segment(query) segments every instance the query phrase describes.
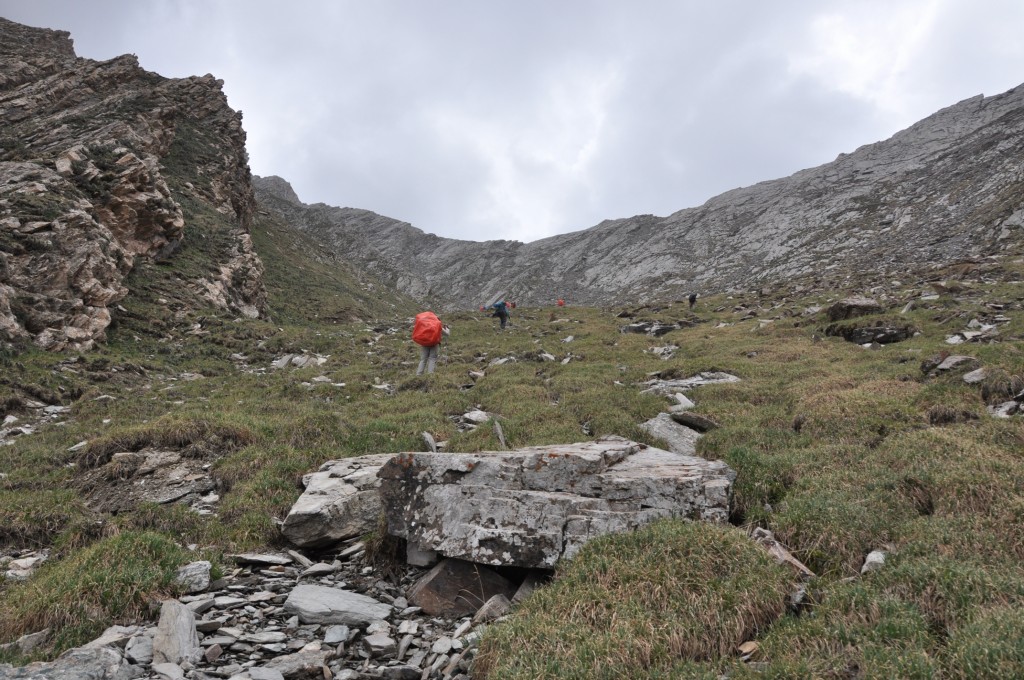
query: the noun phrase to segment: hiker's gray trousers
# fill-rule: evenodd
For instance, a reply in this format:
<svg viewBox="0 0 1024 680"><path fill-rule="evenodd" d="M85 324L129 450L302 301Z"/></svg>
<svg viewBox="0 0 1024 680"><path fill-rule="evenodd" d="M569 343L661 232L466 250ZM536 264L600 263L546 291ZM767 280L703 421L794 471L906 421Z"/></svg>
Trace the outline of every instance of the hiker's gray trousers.
<svg viewBox="0 0 1024 680"><path fill-rule="evenodd" d="M421 359L417 371L417 375L421 375L424 371L425 366L428 373L434 373L439 351L439 345L435 345L429 347L421 346Z"/></svg>

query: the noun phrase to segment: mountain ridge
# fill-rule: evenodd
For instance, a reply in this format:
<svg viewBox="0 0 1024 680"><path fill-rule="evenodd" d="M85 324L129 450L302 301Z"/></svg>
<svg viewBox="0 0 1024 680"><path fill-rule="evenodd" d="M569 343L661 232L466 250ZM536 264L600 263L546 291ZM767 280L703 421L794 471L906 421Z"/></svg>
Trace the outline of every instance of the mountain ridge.
<svg viewBox="0 0 1024 680"><path fill-rule="evenodd" d="M908 266L949 264L959 259L993 254L1020 240L1024 214L1024 186L1016 162L1024 151L1024 88L1018 87L996 96L974 96L942 109L885 140L864 145L831 161L784 177L733 189L663 217L643 215L604 221L593 227L530 242L453 240L426 233L407 223L364 210L282 202L264 187L269 178L253 179L257 197L268 208L286 214L290 221L412 296L440 301L442 307L471 308L499 292L527 304L545 304L562 297L580 304L626 303L653 297L677 297L692 291L707 294L808 276L831 279L869 268L894 274Z"/></svg>

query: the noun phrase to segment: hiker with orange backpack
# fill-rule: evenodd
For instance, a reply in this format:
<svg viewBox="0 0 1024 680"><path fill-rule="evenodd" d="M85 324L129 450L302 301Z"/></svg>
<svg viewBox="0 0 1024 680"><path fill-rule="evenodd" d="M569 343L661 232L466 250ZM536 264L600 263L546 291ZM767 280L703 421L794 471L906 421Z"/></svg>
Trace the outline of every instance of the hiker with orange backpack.
<svg viewBox="0 0 1024 680"><path fill-rule="evenodd" d="M415 343L421 346L421 358L417 371L417 375L421 375L426 367L428 375L434 372L439 352L439 346L443 336L450 335L450 330L431 310L416 315L414 323L412 338Z"/></svg>

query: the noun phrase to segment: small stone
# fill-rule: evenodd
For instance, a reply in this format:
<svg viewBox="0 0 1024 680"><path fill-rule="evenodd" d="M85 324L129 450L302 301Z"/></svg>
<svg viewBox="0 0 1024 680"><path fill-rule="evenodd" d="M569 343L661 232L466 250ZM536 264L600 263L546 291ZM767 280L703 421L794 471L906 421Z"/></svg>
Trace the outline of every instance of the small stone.
<svg viewBox="0 0 1024 680"><path fill-rule="evenodd" d="M258 565L262 566L285 565L292 563L292 558L286 556L271 554L249 553L237 554L227 556L234 560L236 564L243 565Z"/></svg>
<svg viewBox="0 0 1024 680"><path fill-rule="evenodd" d="M324 639L324 643L332 645L345 642L349 639L350 633L348 626L340 625L333 625L326 628Z"/></svg>
<svg viewBox="0 0 1024 680"><path fill-rule="evenodd" d="M396 641L385 633L374 633L363 638L363 647L369 653L371 657L388 656L394 655L397 651L397 645Z"/></svg>
<svg viewBox="0 0 1024 680"><path fill-rule="evenodd" d="M496 594L488 600L476 613L472 620L473 624L487 623L507 614L512 610L512 602L504 594Z"/></svg>
<svg viewBox="0 0 1024 680"><path fill-rule="evenodd" d="M22 653L27 655L45 643L50 637L51 630L46 628L37 632L25 635L19 638L15 644Z"/></svg>
<svg viewBox="0 0 1024 680"><path fill-rule="evenodd" d="M420 680L422 673L420 666L406 665L400 666L389 666L382 669L382 677L388 680Z"/></svg>
<svg viewBox="0 0 1024 680"><path fill-rule="evenodd" d="M152 664L151 669L160 676L168 680L183 680L185 676L181 667L176 664L164 662Z"/></svg>
<svg viewBox="0 0 1024 680"><path fill-rule="evenodd" d="M432 652L438 654L446 654L450 652L452 648L452 639L447 637L441 637L432 644L431 649Z"/></svg>
<svg viewBox="0 0 1024 680"><path fill-rule="evenodd" d="M963 375L963 381L968 384L977 384L983 382L986 376L986 368L980 368Z"/></svg>
<svg viewBox="0 0 1024 680"><path fill-rule="evenodd" d="M205 591L210 586L210 573L212 566L210 562L206 560L193 562L180 568L177 573L175 580L177 584L182 585L187 593L196 593Z"/></svg>
<svg viewBox="0 0 1024 680"><path fill-rule="evenodd" d="M247 671L251 680L285 680L283 674L279 670L261 667L252 667Z"/></svg>
<svg viewBox="0 0 1024 680"><path fill-rule="evenodd" d="M209 663L215 662L223 653L223 649L218 643L207 648L204 654L205 660Z"/></svg>
<svg viewBox="0 0 1024 680"><path fill-rule="evenodd" d="M334 573L338 570L333 564L323 563L316 563L309 567L300 574L299 578L303 578L318 577Z"/></svg>
<svg viewBox="0 0 1024 680"><path fill-rule="evenodd" d="M886 559L886 553L882 551L876 550L868 554L861 569L861 574L864 574L879 570L884 566Z"/></svg>
<svg viewBox="0 0 1024 680"><path fill-rule="evenodd" d="M126 646L126 656L132 663L139 664L151 664L153 657L153 639L148 635L140 635L130 639Z"/></svg>
<svg viewBox="0 0 1024 680"><path fill-rule="evenodd" d="M247 600L242 598L231 596L221 596L214 598L214 607L218 609L229 609L238 607L246 604Z"/></svg>

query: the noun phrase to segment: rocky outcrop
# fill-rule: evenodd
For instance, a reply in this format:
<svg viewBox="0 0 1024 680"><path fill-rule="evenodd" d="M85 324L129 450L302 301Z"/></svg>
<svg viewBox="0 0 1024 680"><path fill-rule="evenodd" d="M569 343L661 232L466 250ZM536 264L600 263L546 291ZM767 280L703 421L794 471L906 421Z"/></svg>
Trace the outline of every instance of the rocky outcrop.
<svg viewBox="0 0 1024 680"><path fill-rule="evenodd" d="M323 547L347 538L358 536L373 529L382 511L378 490L380 483L377 474L381 466L392 458L392 454L376 454L326 462L317 472L304 479L305 490L290 510L281 528L283 536L299 547Z"/></svg>
<svg viewBox="0 0 1024 680"><path fill-rule="evenodd" d="M728 519L731 487L735 474L726 464L648 447L616 436L592 442L527 448L515 451L468 454L399 454L381 468L381 495L390 533L406 539L411 548L484 564L542 568L552 568L559 559L573 556L586 542L603 534L628 531L660 518L677 517L720 522Z"/></svg>
<svg viewBox="0 0 1024 680"><path fill-rule="evenodd" d="M770 282L801 278L838 282L861 271L900 274L909 266L939 264L998 252L1021 241L1024 234L1024 180L1018 170L1024 148L1024 86L999 95L969 99L942 110L890 138L839 156L835 161L782 178L731 191L663 218L649 215L606 221L588 229L532 242L452 240L425 233L404 222L360 209L298 204L279 178L261 178L254 184L261 203L407 293L451 307L474 308L501 293L524 304L552 304L557 296L579 304L626 303L640 298L682 296L693 289L705 292L758 287Z"/></svg>
<svg viewBox="0 0 1024 680"><path fill-rule="evenodd" d="M169 183L176 169L167 164L190 167L203 182L178 181L193 199L207 204L236 225L218 274L191 284L211 303L255 317L266 309L261 266L247 233L255 209L240 114L229 109L219 81L211 76L170 80L142 69L133 55L102 62L76 58L68 33L25 27L0 18L0 342L29 341L47 349L89 349L111 323L111 309L130 292L123 282L138 258L159 259L173 256L189 233L184 212ZM196 129L219 153L194 154Z"/></svg>

